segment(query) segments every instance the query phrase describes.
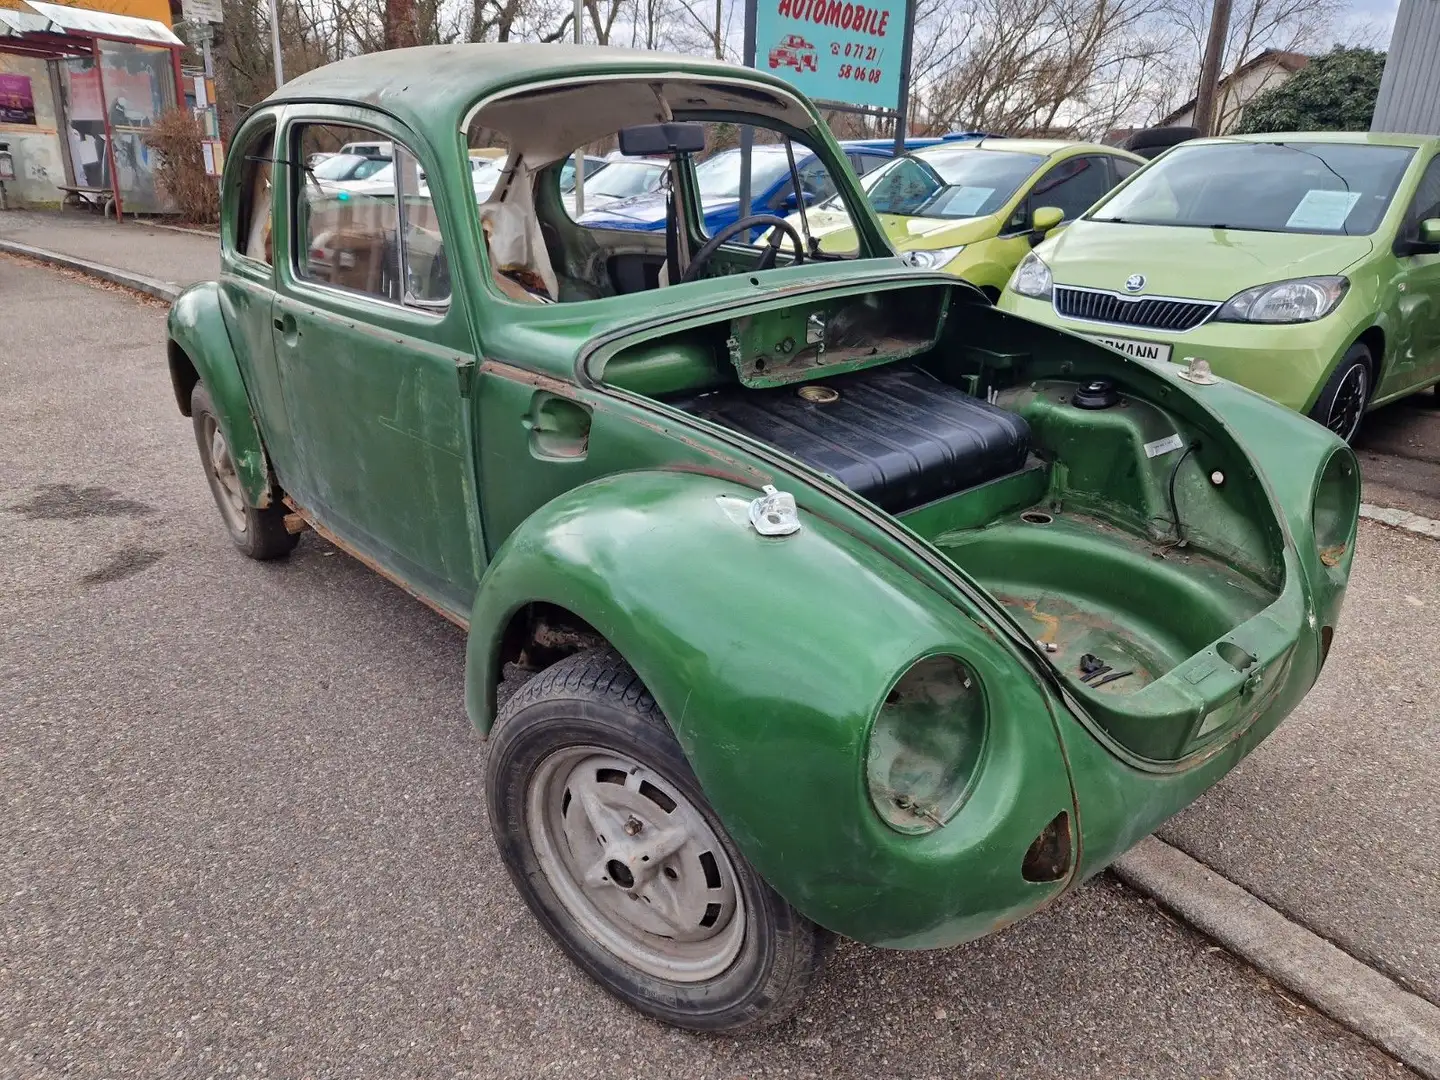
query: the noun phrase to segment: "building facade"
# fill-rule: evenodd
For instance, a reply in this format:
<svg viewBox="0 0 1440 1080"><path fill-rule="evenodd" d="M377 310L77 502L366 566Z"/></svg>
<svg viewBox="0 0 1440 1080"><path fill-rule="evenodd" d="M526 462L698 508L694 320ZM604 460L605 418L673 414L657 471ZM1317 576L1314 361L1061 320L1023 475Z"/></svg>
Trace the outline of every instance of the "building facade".
<svg viewBox="0 0 1440 1080"><path fill-rule="evenodd" d="M1371 127L1371 131L1440 135L1440 0L1400 0L1390 46Z"/></svg>

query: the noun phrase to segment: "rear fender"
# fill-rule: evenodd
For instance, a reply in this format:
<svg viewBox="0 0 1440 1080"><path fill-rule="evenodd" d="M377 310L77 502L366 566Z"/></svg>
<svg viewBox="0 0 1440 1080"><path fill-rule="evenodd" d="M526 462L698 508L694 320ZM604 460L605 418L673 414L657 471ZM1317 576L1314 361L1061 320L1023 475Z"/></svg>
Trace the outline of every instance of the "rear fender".
<svg viewBox="0 0 1440 1080"><path fill-rule="evenodd" d="M219 288L216 282L204 282L187 288L175 301L168 316L169 358L170 374L181 414L190 416L190 396L196 377L206 385L215 406L247 503L260 509L269 506L273 495L267 458L219 302Z"/></svg>

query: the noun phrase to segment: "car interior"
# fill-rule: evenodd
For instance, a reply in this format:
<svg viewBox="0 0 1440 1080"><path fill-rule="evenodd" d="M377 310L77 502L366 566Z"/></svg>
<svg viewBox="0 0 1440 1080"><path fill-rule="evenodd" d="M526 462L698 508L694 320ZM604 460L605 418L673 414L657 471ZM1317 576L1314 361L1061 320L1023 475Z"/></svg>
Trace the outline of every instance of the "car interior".
<svg viewBox="0 0 1440 1080"><path fill-rule="evenodd" d="M652 81L623 78L596 95L589 83L544 87L482 103L467 126L472 144L503 142L509 149L502 179L480 209L495 281L512 298L537 303L588 300L651 290L708 277L764 270L809 259L848 257L818 250L808 233L802 208L800 228L771 213L735 221L712 236L706 234L693 166L721 148L720 138L738 139L737 118L749 120L757 143L785 146L792 190L807 190L795 160L814 147L800 135L813 123L801 104L785 95L719 80L680 80L671 76ZM602 228L574 219L562 199L557 177L575 148L613 140L623 159L661 159L668 163L662 187L666 201L666 227L656 232Z"/></svg>

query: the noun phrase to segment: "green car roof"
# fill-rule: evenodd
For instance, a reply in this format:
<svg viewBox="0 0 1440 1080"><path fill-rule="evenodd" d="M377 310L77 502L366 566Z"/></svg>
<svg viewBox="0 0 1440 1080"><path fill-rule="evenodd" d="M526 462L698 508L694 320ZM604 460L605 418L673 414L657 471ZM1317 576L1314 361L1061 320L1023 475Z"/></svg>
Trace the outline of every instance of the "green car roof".
<svg viewBox="0 0 1440 1080"><path fill-rule="evenodd" d="M1231 135L1215 138L1192 140L1179 145L1188 146L1241 141L1246 142L1304 142L1411 147L1420 148L1440 141L1433 137L1415 134L1360 132L1321 131L1317 132L1290 132Z"/></svg>
<svg viewBox="0 0 1440 1080"><path fill-rule="evenodd" d="M788 100L805 100L780 79L758 71L715 60L677 54L607 47L528 43L484 43L416 47L355 56L318 68L282 85L266 101L270 103L323 100L364 103L382 109L436 140L452 138L460 118L475 102L493 92L516 86L563 79L632 74L677 73L686 76L722 76L767 84L782 92ZM806 109L818 124L812 105L805 102Z"/></svg>

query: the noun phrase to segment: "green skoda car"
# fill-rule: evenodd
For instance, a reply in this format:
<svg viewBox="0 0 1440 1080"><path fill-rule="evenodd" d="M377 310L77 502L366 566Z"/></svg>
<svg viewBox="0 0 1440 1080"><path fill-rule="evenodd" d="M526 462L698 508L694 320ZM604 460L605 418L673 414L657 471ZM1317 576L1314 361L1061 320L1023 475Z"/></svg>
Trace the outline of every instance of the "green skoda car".
<svg viewBox="0 0 1440 1080"><path fill-rule="evenodd" d="M1357 133L1289 133L1200 140L1180 145L1155 161L1066 230L1035 250L1020 265L999 302L1002 309L1091 337L1143 360L1183 362L1203 358L1211 370L1307 415L1347 440L1353 437L1365 411L1440 382L1440 140L1419 136Z"/></svg>
<svg viewBox="0 0 1440 1080"><path fill-rule="evenodd" d="M891 244L914 267L943 271L962 278L996 299L1018 263L1055 228L1074 219L1147 162L1141 157L1113 147L1052 140L986 137L975 141L943 143L897 157L865 176L861 182ZM809 228L824 250L849 251L856 247L855 231L839 198L807 212ZM788 220L799 228L798 213Z"/></svg>

